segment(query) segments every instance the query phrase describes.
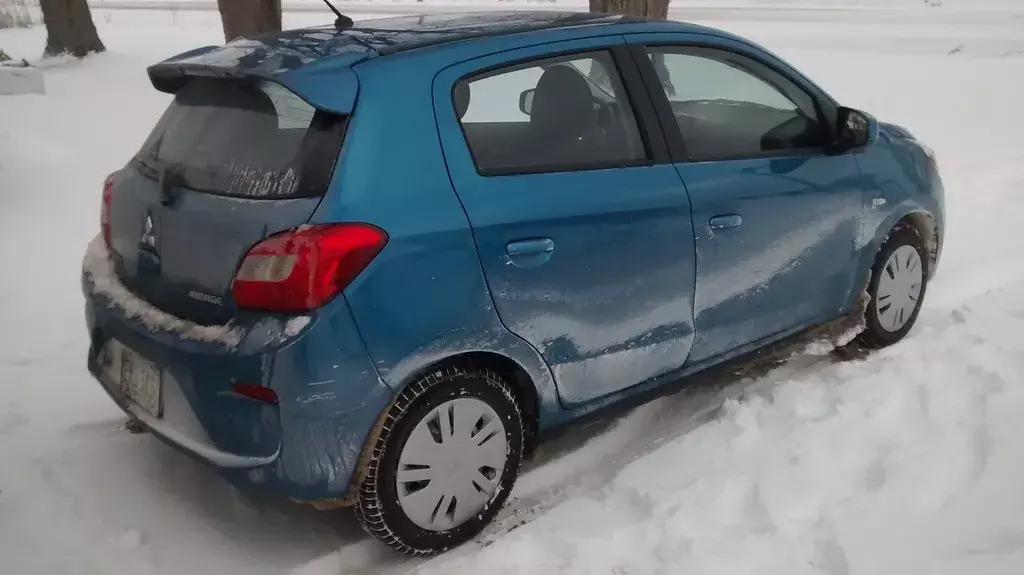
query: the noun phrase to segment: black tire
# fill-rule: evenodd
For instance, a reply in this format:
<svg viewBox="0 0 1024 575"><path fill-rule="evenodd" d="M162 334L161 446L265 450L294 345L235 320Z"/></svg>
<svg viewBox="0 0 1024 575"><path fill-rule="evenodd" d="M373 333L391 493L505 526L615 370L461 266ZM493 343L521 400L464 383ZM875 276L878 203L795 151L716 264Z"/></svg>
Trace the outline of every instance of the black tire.
<svg viewBox="0 0 1024 575"><path fill-rule="evenodd" d="M870 349L878 349L892 345L900 341L913 329L925 298L930 271L930 259L924 241L914 227L902 224L894 228L882 246L877 255L871 271L871 278L868 288L869 301L864 313L865 328L858 338L858 342L863 346ZM878 288L881 275L887 272L884 268L892 253L904 246L909 246L916 250L921 262L923 272L921 289L915 306L908 321L898 330L890 331L880 324L877 313L878 299Z"/></svg>
<svg viewBox="0 0 1024 575"><path fill-rule="evenodd" d="M489 524L507 500L518 476L524 445L522 415L510 386L492 370L451 366L423 376L408 386L397 398L387 413L367 467L365 478L360 488L355 507L357 517L366 532L395 550L410 556L428 556L443 552L471 540ZM406 441L419 422L438 406L451 399L470 397L486 402L497 414L504 426L506 438L506 461L496 490L483 509L464 523L446 531L432 531L419 527L408 518L399 504L396 479L399 457Z"/></svg>

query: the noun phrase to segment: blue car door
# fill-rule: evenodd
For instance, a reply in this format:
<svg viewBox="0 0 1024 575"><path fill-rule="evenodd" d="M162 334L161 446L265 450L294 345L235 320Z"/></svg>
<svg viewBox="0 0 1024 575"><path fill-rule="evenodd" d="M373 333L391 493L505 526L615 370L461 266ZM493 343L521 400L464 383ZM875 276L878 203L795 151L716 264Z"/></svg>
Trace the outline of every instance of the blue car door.
<svg viewBox="0 0 1024 575"><path fill-rule="evenodd" d="M696 363L842 315L853 303L854 253L866 195L853 154L829 154L836 105L823 93L777 59L740 42L685 34L653 33L626 37L662 122L676 167L690 195L697 255L694 312L696 336L689 362Z"/></svg>
<svg viewBox="0 0 1024 575"><path fill-rule="evenodd" d="M672 163L648 97L622 36L607 36L512 50L467 61L444 70L434 81L434 102L442 144L453 184L471 223L483 269L499 316L508 329L535 347L551 366L562 403L569 406L583 403L682 367L693 342L694 243L688 196Z"/></svg>

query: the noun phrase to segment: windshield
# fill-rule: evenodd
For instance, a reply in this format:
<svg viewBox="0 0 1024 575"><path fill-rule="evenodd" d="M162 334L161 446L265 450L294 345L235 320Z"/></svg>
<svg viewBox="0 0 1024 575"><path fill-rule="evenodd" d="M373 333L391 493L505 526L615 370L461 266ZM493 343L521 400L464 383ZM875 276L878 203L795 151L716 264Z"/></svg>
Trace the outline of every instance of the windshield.
<svg viewBox="0 0 1024 575"><path fill-rule="evenodd" d="M172 174L176 183L197 190L224 195L260 199L280 199L324 195L341 143L346 118L317 110L281 85L266 81L202 78L193 79L179 90L137 155L136 162L142 174L157 180L165 173Z"/></svg>

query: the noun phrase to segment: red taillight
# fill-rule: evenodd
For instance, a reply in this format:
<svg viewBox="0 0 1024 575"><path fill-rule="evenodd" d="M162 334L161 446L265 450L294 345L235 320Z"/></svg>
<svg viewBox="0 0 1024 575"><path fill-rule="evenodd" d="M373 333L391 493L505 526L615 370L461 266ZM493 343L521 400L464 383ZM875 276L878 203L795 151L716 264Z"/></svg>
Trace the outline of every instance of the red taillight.
<svg viewBox="0 0 1024 575"><path fill-rule="evenodd" d="M278 396L272 389L260 385L238 382L232 383L232 390L236 393L242 396L264 402L274 404L278 404Z"/></svg>
<svg viewBox="0 0 1024 575"><path fill-rule="evenodd" d="M355 223L308 226L270 236L250 249L241 264L232 283L232 293L236 303L242 309L277 312L294 312L314 309L329 301L349 284L382 250L389 238L384 231L372 225Z"/></svg>
<svg viewBox="0 0 1024 575"><path fill-rule="evenodd" d="M110 174L104 182L102 197L101 212L100 217L101 225L101 229L105 245L109 248L111 244L110 212L112 200L112 190L114 182L114 175Z"/></svg>

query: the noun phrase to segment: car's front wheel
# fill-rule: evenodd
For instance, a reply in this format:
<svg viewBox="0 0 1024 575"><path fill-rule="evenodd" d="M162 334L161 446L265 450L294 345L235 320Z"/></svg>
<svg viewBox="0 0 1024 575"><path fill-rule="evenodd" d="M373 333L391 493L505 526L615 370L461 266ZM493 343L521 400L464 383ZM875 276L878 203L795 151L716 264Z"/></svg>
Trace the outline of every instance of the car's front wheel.
<svg viewBox="0 0 1024 575"><path fill-rule="evenodd" d="M902 225L894 228L876 256L868 289L869 301L865 311L865 328L858 339L868 348L879 348L891 345L903 339L915 324L923 302L929 276L929 257L924 242L914 227Z"/></svg>
<svg viewBox="0 0 1024 575"><path fill-rule="evenodd" d="M480 533L494 517L508 497L518 475L523 446L523 426L521 413L509 384L489 369L465 369L454 366L430 373L408 386L388 410L356 502L356 514L366 531L394 549L410 555L432 555L464 543Z"/></svg>

